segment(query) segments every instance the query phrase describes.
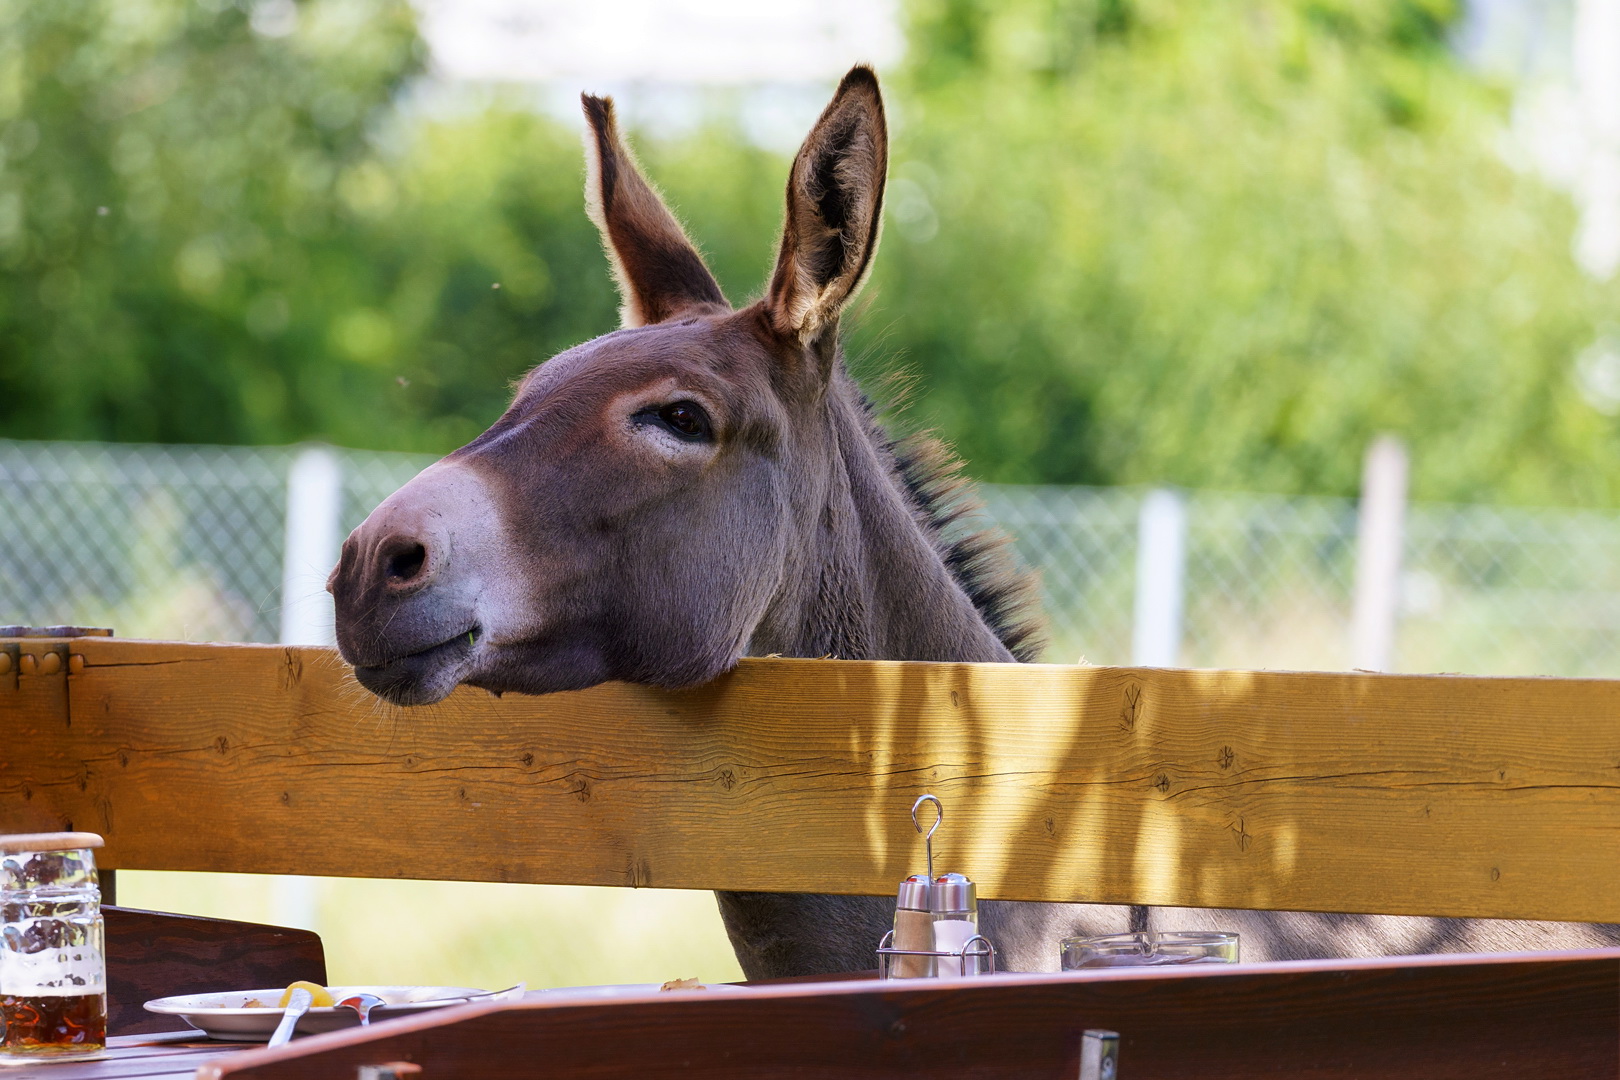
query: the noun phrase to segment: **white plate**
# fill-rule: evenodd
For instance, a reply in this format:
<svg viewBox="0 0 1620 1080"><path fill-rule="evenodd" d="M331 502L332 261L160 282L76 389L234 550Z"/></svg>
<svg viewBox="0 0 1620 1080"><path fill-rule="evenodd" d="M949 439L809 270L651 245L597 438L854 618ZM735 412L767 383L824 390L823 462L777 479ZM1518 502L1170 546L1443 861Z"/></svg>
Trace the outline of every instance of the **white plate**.
<svg viewBox="0 0 1620 1080"><path fill-rule="evenodd" d="M284 1010L277 1006L285 987L267 989L174 996L147 1001L144 1007L148 1012L179 1016L211 1037L223 1041L266 1042L279 1023ZM363 992L382 997L385 1003L370 1013L374 1021L463 1003L464 995L486 993L472 988L444 986L335 986L328 988L336 999ZM297 1034L313 1034L358 1025L358 1019L353 1009L333 1007L311 1007L297 1023ZM245 1007L249 999L256 999L270 1007Z"/></svg>

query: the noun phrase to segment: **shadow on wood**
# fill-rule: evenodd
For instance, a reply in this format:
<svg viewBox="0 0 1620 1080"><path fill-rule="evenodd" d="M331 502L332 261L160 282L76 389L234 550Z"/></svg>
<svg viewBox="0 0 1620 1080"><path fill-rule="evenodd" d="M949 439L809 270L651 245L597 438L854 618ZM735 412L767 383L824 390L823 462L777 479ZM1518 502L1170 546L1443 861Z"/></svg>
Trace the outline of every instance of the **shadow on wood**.
<svg viewBox="0 0 1620 1080"><path fill-rule="evenodd" d="M1620 922L1620 780L1615 769L1620 680L1526 679L753 659L709 685L675 693L615 683L576 693L499 699L465 688L437 706L381 712L331 650L86 639L0 642L28 654L68 648L67 667L0 685L0 708L13 739L0 766L0 827L93 830L107 836L103 867L889 895L913 866L917 838L905 811L924 789L943 796L953 817L935 849L949 864L971 870L982 898ZM352 821L408 823L408 828L351 828Z"/></svg>
<svg viewBox="0 0 1620 1080"><path fill-rule="evenodd" d="M325 984L326 974L324 951L319 935L305 930L106 906L106 947L109 1002L108 1033L116 1035L188 1029L183 1019L145 1012L143 1003L154 998L184 994L281 987L300 979Z"/></svg>

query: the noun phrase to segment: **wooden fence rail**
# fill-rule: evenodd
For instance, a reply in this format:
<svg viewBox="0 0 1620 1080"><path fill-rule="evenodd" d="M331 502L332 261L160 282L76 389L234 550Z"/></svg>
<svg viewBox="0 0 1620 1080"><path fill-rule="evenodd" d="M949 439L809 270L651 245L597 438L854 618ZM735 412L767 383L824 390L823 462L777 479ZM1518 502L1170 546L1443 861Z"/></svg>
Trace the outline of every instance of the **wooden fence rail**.
<svg viewBox="0 0 1620 1080"><path fill-rule="evenodd" d="M69 827L105 833L109 867L886 894L921 862L907 810L919 792L934 791L948 807L935 858L974 876L986 898L1620 921L1620 681L756 659L702 689L670 693L619 684L535 699L462 690L435 708L391 709L361 690L330 650L87 639L0 640L0 832Z"/></svg>

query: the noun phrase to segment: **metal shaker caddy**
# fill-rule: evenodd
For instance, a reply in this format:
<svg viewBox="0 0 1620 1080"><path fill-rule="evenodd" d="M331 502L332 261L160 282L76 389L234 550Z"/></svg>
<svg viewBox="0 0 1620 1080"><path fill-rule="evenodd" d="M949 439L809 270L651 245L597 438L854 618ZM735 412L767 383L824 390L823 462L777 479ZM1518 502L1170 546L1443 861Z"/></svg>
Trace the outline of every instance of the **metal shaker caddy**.
<svg viewBox="0 0 1620 1080"><path fill-rule="evenodd" d="M898 888L894 928L885 934L877 950L879 978L912 978L974 976L995 973L995 949L979 932L975 884L962 874L951 872L934 875L931 840L943 821L943 805L932 793L918 797L911 810L913 824L924 839L927 874L908 876ZM924 804L933 804L936 819L925 832L917 813Z"/></svg>

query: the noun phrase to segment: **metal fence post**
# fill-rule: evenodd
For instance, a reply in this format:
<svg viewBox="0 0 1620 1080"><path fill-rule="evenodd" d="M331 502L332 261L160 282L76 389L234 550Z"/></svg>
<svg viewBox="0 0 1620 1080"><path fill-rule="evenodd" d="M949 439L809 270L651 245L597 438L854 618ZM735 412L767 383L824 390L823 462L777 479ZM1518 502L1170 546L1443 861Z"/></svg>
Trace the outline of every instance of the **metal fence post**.
<svg viewBox="0 0 1620 1080"><path fill-rule="evenodd" d="M1148 493L1140 508L1133 627L1132 664L1138 666L1169 667L1177 665L1182 636L1183 601L1186 565L1187 511L1184 496L1169 489L1156 489Z"/></svg>
<svg viewBox="0 0 1620 1080"><path fill-rule="evenodd" d="M337 560L341 543L340 530L343 483L341 463L329 447L313 446L299 451L288 473L285 540L283 564L280 640L283 644L331 645L335 640L333 607L324 582Z"/></svg>
<svg viewBox="0 0 1620 1080"><path fill-rule="evenodd" d="M1386 671L1392 668L1397 627L1408 469L1407 453L1401 441L1387 434L1376 439L1366 453L1358 518L1352 635L1352 667L1372 671Z"/></svg>
<svg viewBox="0 0 1620 1080"><path fill-rule="evenodd" d="M330 447L310 446L299 451L288 472L280 634L282 644L329 645L335 642L334 613L330 597L325 590L325 579L339 556L343 485L342 464ZM272 917L280 924L318 930L319 891L316 880L305 876L278 875L271 893Z"/></svg>

